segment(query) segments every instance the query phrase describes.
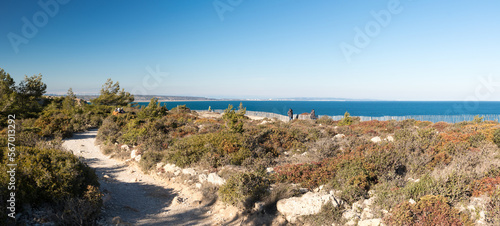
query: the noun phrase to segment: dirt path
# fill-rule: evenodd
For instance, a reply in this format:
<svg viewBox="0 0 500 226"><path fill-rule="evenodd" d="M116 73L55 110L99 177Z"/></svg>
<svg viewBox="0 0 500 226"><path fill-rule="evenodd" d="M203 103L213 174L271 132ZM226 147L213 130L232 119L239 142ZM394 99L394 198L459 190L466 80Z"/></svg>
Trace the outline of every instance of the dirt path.
<svg viewBox="0 0 500 226"><path fill-rule="evenodd" d="M172 184L168 184L143 173L136 167L127 165L126 163L113 159L101 153L99 147L94 145L95 137L98 130L92 130L87 132L74 134L73 137L64 141L63 145L67 150L71 150L77 156L83 157L85 162L91 167L95 169L101 185L101 190L105 194L104 199L103 224L116 224L116 217L120 217L125 222L131 225L201 225L236 224L234 214L232 219L224 219L213 214L215 210L218 212L224 212L224 207L220 208L216 208L213 206L201 205L200 199L201 193Z"/></svg>

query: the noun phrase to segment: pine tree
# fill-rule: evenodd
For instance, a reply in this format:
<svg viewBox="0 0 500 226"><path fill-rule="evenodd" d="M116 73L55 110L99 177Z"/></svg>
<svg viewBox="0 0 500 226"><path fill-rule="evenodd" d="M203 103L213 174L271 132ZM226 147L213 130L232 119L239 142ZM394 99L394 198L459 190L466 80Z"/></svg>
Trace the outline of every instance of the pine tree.
<svg viewBox="0 0 500 226"><path fill-rule="evenodd" d="M119 82L113 83L113 82L110 77L103 86L100 92L100 96L90 101L94 104L98 105L119 106L125 106L130 103L134 101L134 96L129 93L130 92L125 92L124 89L120 89Z"/></svg>

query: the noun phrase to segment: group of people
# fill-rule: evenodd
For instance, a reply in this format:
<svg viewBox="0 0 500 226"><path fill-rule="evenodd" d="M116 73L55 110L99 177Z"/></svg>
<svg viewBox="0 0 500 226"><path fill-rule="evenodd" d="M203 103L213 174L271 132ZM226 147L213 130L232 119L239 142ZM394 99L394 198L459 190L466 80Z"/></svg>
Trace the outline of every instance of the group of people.
<svg viewBox="0 0 500 226"><path fill-rule="evenodd" d="M117 108L116 107L115 112L120 113L125 113L123 109L124 108Z"/></svg>
<svg viewBox="0 0 500 226"><path fill-rule="evenodd" d="M290 121L293 120L293 110L291 108L287 111L289 112L287 113L289 117ZM313 108L310 114L310 118L314 120L318 118L317 117L315 113L315 111ZM299 115L298 113L296 116L296 119L298 119Z"/></svg>

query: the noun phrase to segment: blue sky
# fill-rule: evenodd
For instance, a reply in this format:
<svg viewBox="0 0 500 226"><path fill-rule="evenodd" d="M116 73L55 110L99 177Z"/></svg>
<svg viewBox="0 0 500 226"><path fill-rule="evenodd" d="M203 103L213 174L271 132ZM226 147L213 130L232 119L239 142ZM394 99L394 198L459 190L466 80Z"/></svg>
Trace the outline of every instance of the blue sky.
<svg viewBox="0 0 500 226"><path fill-rule="evenodd" d="M386 0L382 1L330 0L307 1L303 0L220 0L201 1L189 0L140 1L118 0L101 1L53 0L5 0L0 3L1 22L0 27L0 66L19 82L26 75L42 74L49 93L65 93L70 87L77 93L97 93L108 77L120 82L122 88L137 94L251 98L316 97L393 100L476 100L500 101L500 58L499 1L472 1ZM29 30L31 24L37 31Z"/></svg>

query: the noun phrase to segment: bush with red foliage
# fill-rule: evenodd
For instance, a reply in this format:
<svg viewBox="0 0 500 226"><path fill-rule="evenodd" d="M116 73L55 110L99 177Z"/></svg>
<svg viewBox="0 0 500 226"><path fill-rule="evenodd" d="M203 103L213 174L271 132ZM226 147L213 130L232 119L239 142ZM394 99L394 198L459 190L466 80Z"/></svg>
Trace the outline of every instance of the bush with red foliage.
<svg viewBox="0 0 500 226"><path fill-rule="evenodd" d="M463 225L472 225L471 221L467 215L461 213L448 204L445 197L440 196L428 195L421 198L417 203L413 204L407 201L404 202L395 207L384 220L387 225L399 225L397 226L406 225L436 225L443 226L456 225L454 226Z"/></svg>

